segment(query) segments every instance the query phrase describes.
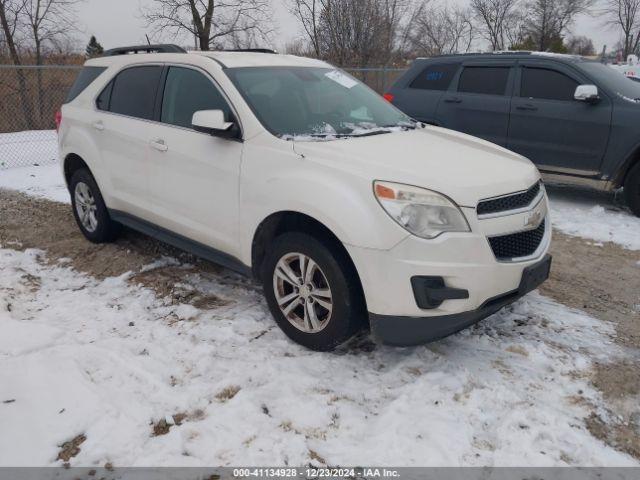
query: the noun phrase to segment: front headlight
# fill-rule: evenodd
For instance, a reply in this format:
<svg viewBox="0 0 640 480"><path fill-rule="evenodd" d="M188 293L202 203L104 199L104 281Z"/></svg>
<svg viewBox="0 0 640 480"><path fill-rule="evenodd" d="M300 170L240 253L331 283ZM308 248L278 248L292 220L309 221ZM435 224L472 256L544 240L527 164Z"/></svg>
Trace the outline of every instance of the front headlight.
<svg viewBox="0 0 640 480"><path fill-rule="evenodd" d="M378 181L374 181L374 192L377 199L386 212L400 225L411 233L421 238L432 239L445 232L469 232L470 228L466 219L460 209L448 198L436 192L421 188L407 185Z"/></svg>

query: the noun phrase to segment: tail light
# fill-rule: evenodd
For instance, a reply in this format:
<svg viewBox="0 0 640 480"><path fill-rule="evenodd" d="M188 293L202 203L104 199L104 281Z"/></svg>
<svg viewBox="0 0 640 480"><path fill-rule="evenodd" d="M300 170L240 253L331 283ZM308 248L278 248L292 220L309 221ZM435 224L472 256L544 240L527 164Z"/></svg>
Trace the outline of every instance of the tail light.
<svg viewBox="0 0 640 480"><path fill-rule="evenodd" d="M392 103L394 99L394 95L390 93L385 93L383 96L384 99L391 103Z"/></svg>
<svg viewBox="0 0 640 480"><path fill-rule="evenodd" d="M62 119L62 114L61 110L57 110L55 114L55 117L56 131L59 131Z"/></svg>

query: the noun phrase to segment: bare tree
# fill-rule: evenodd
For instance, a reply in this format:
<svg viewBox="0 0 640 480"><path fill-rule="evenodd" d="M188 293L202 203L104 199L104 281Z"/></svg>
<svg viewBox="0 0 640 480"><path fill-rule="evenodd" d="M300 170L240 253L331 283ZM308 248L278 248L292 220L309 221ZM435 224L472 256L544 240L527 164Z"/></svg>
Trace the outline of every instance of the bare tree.
<svg viewBox="0 0 640 480"><path fill-rule="evenodd" d="M414 1L409 0L290 0L290 11L298 18L310 49L315 56L326 59L344 66L386 65L392 63L402 49L408 37L408 28L415 9Z"/></svg>
<svg viewBox="0 0 640 480"><path fill-rule="evenodd" d="M514 21L518 20L518 15L514 14L520 6L521 0L471 0L470 7L475 17L480 21L482 34L491 43L491 48L495 51L504 50L508 45L508 31L515 27Z"/></svg>
<svg viewBox="0 0 640 480"><path fill-rule="evenodd" d="M629 54L637 53L640 45L640 0L606 0L603 11L607 18L607 23L621 32L623 56L626 59Z"/></svg>
<svg viewBox="0 0 640 480"><path fill-rule="evenodd" d="M154 29L154 33L159 34L169 32L175 35L186 33L193 35L197 40L198 45L201 50L208 50L229 45L237 47L238 43L255 42L257 38L266 41L273 30L271 19L271 9L269 0L154 0L153 4L142 12L143 16Z"/></svg>
<svg viewBox="0 0 640 480"><path fill-rule="evenodd" d="M568 28L573 22L578 15L588 12L595 0L530 0L527 5L526 12L526 23L525 27L531 44L539 51L546 51L552 47L554 43L562 42L562 38L566 33Z"/></svg>
<svg viewBox="0 0 640 480"><path fill-rule="evenodd" d="M23 16L32 42L35 64L43 65L44 49L48 46L52 46L61 39L67 37L72 31L76 30L75 6L80 0L24 0ZM42 115L45 102L42 75L42 71L38 68L36 71L38 114Z"/></svg>
<svg viewBox="0 0 640 480"><path fill-rule="evenodd" d="M575 36L568 39L566 43L567 52L571 54L583 56L592 56L596 54L595 48L592 40L585 36Z"/></svg>
<svg viewBox="0 0 640 480"><path fill-rule="evenodd" d="M25 4L25 0L0 0L0 23L2 27L3 36L13 64L18 67L23 64L16 43L16 37L19 30L20 18L24 10ZM26 128L32 129L34 125L32 106L28 94L27 82L24 71L19 68L16 71L18 86L18 91L22 105L26 123Z"/></svg>
<svg viewBox="0 0 640 480"><path fill-rule="evenodd" d="M428 56L469 52L474 39L475 32L471 18L471 14L469 10L447 5L437 5L431 6L424 4L414 19L414 26L411 36L412 47L415 54Z"/></svg>

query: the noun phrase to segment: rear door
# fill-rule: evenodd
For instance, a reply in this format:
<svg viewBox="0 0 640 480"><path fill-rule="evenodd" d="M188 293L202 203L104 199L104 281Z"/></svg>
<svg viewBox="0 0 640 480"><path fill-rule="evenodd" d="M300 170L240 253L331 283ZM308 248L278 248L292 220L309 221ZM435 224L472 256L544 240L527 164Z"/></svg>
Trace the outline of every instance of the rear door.
<svg viewBox="0 0 640 480"><path fill-rule="evenodd" d="M437 116L437 109L441 98L449 88L461 64L450 59L435 63L429 62L426 66L423 62L419 61L414 69L393 86L390 92L393 96L393 104L413 118L426 123L439 125L441 123Z"/></svg>
<svg viewBox="0 0 640 480"><path fill-rule="evenodd" d="M110 193L112 201L110 208L121 210L144 219L149 219L152 206L148 194L148 182L149 168L148 163L147 132L153 122L156 97L163 67L159 65L145 65L126 68L115 77L100 94L96 101L97 110L92 125L96 140L101 152L105 170L108 174L111 185Z"/></svg>
<svg viewBox="0 0 640 480"><path fill-rule="evenodd" d="M589 176L595 175L599 172L602 160L607 147L611 123L612 107L611 99L600 89L600 102L593 104L574 100L575 88L582 84L594 84L577 70L563 63L534 59L521 61L516 82L518 86L512 105L509 133L508 148L529 158L543 171Z"/></svg>
<svg viewBox="0 0 640 480"><path fill-rule="evenodd" d="M442 120L442 126L478 137L505 147L507 139L512 90L515 76L515 63L506 61L465 62L462 68L449 91L445 93L439 103L437 116Z"/></svg>

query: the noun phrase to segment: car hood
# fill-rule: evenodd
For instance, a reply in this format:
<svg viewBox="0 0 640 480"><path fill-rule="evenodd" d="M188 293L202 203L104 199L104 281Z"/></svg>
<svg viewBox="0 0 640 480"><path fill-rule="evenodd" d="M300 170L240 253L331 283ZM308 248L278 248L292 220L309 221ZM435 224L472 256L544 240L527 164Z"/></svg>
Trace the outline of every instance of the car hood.
<svg viewBox="0 0 640 480"><path fill-rule="evenodd" d="M403 183L426 188L445 194L461 206L475 207L479 200L529 189L540 177L539 172L529 160L508 150L477 138L441 128L429 126L421 129L328 141L294 141L295 151L310 160L343 170L371 181L379 180Z"/></svg>

